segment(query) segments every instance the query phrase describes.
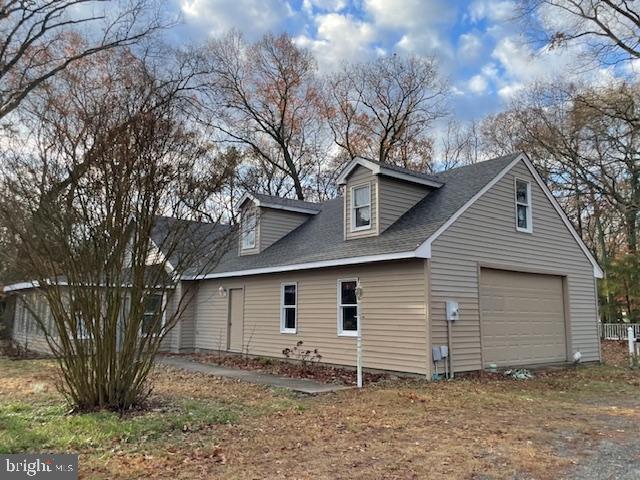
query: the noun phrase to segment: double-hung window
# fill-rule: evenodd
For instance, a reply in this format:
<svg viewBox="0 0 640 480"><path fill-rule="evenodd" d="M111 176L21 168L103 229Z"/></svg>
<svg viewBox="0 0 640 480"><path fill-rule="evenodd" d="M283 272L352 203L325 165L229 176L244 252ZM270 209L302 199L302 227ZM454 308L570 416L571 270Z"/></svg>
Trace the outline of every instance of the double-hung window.
<svg viewBox="0 0 640 480"><path fill-rule="evenodd" d="M89 339L90 337L88 329L86 323L82 317L77 315L76 320L76 338L79 339Z"/></svg>
<svg viewBox="0 0 640 480"><path fill-rule="evenodd" d="M280 329L281 333L297 333L297 283L286 283L281 285L281 324Z"/></svg>
<svg viewBox="0 0 640 480"><path fill-rule="evenodd" d="M365 230L371 228L371 188L370 184L352 187L351 192L351 231Z"/></svg>
<svg viewBox="0 0 640 480"><path fill-rule="evenodd" d="M338 281L338 334L342 336L357 336L359 332L359 307L356 294L357 283L357 279L348 279Z"/></svg>
<svg viewBox="0 0 640 480"><path fill-rule="evenodd" d="M143 318L141 326L141 335L156 335L159 333L162 326L163 318L163 293L154 293L147 296L144 301L144 309Z"/></svg>
<svg viewBox="0 0 640 480"><path fill-rule="evenodd" d="M255 247L256 243L256 230L257 224L256 213L252 211L246 211L242 218L241 232L242 244L242 249L251 249Z"/></svg>
<svg viewBox="0 0 640 480"><path fill-rule="evenodd" d="M516 228L518 231L530 233L532 232L531 191L531 186L530 182L518 179L515 179L515 196L516 218Z"/></svg>

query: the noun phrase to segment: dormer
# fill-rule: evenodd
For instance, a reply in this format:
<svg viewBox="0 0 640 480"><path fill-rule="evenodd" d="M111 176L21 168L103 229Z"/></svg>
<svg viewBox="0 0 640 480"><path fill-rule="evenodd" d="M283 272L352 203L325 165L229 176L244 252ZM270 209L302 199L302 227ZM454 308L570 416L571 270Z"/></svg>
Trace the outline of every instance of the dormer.
<svg viewBox="0 0 640 480"><path fill-rule="evenodd" d="M314 203L261 194L254 194L246 193L237 203L236 208L240 215L239 256L256 254L261 252L308 220L312 216L320 212L320 205Z"/></svg>
<svg viewBox="0 0 640 480"><path fill-rule="evenodd" d="M412 171L404 168L365 159L356 158L345 167L336 181L343 188L344 210L344 240L366 237L376 236L382 233L412 207L435 189L440 188L443 184L434 178L422 173Z"/></svg>

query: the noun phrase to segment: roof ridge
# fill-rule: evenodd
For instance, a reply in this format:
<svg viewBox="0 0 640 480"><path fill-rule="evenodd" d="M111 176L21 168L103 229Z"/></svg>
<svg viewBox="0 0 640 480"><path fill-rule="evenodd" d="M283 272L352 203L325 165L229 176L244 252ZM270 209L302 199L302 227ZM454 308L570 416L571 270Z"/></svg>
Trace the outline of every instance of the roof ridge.
<svg viewBox="0 0 640 480"><path fill-rule="evenodd" d="M513 153L490 158L485 160L481 160L476 162L458 166L450 169L442 171L437 174L437 177L450 172L458 171L472 167L494 162L501 161L513 160L523 153L520 152L515 152Z"/></svg>

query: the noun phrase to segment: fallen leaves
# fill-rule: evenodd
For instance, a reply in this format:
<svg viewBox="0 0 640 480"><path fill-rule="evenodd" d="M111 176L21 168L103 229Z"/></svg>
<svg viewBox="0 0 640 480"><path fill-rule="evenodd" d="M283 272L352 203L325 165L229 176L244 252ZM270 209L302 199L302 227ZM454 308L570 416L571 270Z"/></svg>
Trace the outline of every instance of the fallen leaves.
<svg viewBox="0 0 640 480"><path fill-rule="evenodd" d="M237 479L252 478L331 479L476 478L527 478L548 479L561 477L566 469L584 462L586 453L600 442L617 442L640 435L640 417L636 382L640 382L640 372L608 366L587 366L573 369L536 373L536 378L525 382L483 375L436 383L417 381L384 382L361 391L349 390L331 395L303 398L265 387L167 368L154 371L154 402L147 411L166 418L176 415L175 403L189 401L195 409L200 405L224 405L238 412L237 422L214 425L190 417L180 419L174 430L161 436L143 435L136 440L97 445L81 457L81 476L90 478L131 479L141 478L182 480L204 478ZM34 382L41 382L36 368L22 375L15 371L11 381L32 392Z"/></svg>

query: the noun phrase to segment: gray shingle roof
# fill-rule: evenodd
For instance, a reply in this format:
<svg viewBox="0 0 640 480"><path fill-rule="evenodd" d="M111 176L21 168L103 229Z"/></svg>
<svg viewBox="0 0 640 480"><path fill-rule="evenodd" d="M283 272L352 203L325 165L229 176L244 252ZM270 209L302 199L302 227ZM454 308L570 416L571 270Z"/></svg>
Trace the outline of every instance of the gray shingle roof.
<svg viewBox="0 0 640 480"><path fill-rule="evenodd" d="M164 254L169 256L168 260L174 267L185 268L185 263L193 264L193 270L205 268L212 263L211 259L216 256L215 250L225 244L224 237L232 232L233 228L229 225L217 223L198 222L163 216L157 216L151 235L151 239Z"/></svg>
<svg viewBox="0 0 640 480"><path fill-rule="evenodd" d="M187 275L215 274L254 269L276 267L329 260L337 260L352 257L397 253L412 251L428 238L456 212L520 154L514 154L443 172L435 177L436 181L443 182L444 186L430 193L402 216L379 236L358 239L344 240L342 196L318 205L322 208L319 213L259 254L239 256L236 242L231 242L231 246L215 267L207 271L190 271Z"/></svg>

